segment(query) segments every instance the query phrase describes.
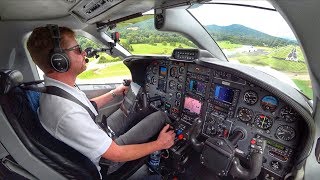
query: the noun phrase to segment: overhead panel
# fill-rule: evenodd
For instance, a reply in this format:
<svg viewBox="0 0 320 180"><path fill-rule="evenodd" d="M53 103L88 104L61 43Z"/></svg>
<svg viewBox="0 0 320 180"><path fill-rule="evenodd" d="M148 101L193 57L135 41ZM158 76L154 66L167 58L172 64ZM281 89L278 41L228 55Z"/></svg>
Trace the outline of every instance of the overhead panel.
<svg viewBox="0 0 320 180"><path fill-rule="evenodd" d="M98 16L104 12L107 11L118 4L124 1L125 0L82 0L71 9L70 12L72 14L79 18L82 22L86 22L91 19Z"/></svg>

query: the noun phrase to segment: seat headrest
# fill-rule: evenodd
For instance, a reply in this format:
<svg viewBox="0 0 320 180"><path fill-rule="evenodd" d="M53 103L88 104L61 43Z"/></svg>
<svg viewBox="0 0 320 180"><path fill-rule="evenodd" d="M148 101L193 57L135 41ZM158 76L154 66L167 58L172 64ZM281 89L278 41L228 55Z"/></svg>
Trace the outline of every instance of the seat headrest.
<svg viewBox="0 0 320 180"><path fill-rule="evenodd" d="M1 70L0 71L0 94L3 95L7 93L13 88L19 85L23 82L23 76L21 72L17 70L3 69Z"/></svg>

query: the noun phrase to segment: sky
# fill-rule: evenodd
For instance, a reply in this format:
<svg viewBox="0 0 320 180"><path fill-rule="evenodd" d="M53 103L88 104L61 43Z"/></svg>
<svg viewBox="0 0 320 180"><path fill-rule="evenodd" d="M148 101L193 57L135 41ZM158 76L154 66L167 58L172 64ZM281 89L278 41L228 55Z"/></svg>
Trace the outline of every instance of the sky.
<svg viewBox="0 0 320 180"><path fill-rule="evenodd" d="M189 10L203 25L208 25L213 24L221 26L227 26L233 24L240 24L248 27L265 33L273 36L282 37L290 39L295 39L295 37L291 30L285 21L279 13L275 11L271 11L260 9L252 8L237 6L224 5L210 4L206 4ZM259 6L268 7L274 8L268 2L254 1L245 1L246 4L252 2Z"/></svg>

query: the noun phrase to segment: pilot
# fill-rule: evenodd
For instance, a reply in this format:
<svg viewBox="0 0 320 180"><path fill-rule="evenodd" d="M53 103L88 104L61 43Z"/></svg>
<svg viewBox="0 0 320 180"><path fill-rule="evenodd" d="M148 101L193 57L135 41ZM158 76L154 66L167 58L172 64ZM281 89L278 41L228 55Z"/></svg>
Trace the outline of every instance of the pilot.
<svg viewBox="0 0 320 180"><path fill-rule="evenodd" d="M69 145L89 158L97 167L100 172L99 161L101 157L115 162L123 162L137 159L156 151L169 148L173 145L175 134L173 130L169 130L168 118L164 113L159 111L151 114L146 117L130 129L119 134L117 138L113 140L93 121L87 110L78 104L67 99L58 96L42 93L40 100L40 106L38 110L38 114L41 124L51 135ZM27 41L27 47L34 62L44 73L45 86L55 86L64 90L76 98L89 108L96 116L98 113L93 104L98 108L102 107L112 100L115 96L119 96L126 92L128 88L122 85L107 93L90 100L95 103L92 104L85 94L75 86L75 82L78 75L87 69L85 59L86 54L76 40L74 31L66 27L50 26L35 28ZM122 119L117 122L112 122L117 128L128 127ZM62 54L66 58L52 58L54 52ZM156 140L148 142L150 138L159 134ZM114 131L120 132L116 128ZM116 121L117 117L112 119Z"/></svg>

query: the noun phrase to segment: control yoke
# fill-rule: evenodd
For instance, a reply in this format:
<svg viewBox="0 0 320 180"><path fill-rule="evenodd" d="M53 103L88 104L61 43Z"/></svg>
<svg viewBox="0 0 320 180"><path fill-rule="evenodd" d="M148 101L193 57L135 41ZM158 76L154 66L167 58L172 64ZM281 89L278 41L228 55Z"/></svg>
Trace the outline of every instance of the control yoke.
<svg viewBox="0 0 320 180"><path fill-rule="evenodd" d="M244 179L251 179L255 178L260 174L261 170L262 163L263 157L263 153L266 145L266 141L256 138L251 139L250 152L248 158L250 163L249 165L249 169L244 168L240 163L239 157L235 157L236 151L235 147L237 143L244 135L241 130L237 130L231 135L229 139L224 138L220 137L216 137L208 138L204 143L197 140L197 136L201 133L202 122L200 119L196 119L191 129L190 140L193 146L196 151L201 152L200 161L206 167L215 172L220 176L227 176L229 172L233 177Z"/></svg>
<svg viewBox="0 0 320 180"><path fill-rule="evenodd" d="M203 148L204 144L204 142L198 141L198 137L201 132L202 122L203 122L200 118L196 118L194 121L190 130L190 140L192 144L194 149L199 152L201 152Z"/></svg>

